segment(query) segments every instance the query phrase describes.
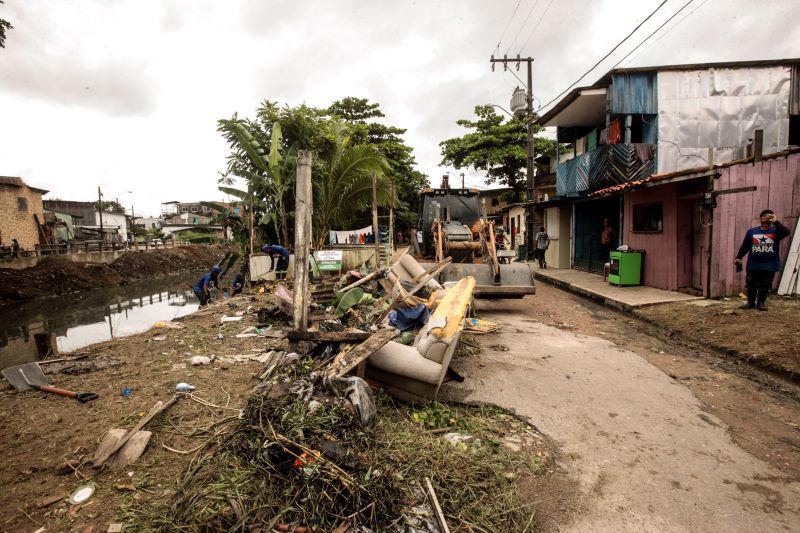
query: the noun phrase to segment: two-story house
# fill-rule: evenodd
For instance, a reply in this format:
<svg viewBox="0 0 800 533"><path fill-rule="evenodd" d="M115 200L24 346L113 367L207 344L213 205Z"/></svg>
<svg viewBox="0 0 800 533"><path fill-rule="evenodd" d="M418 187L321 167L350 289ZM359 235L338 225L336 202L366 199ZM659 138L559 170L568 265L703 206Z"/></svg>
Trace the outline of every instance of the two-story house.
<svg viewBox="0 0 800 533"><path fill-rule="evenodd" d="M602 273L610 248L623 244L645 251L643 283L666 289L694 289L711 296L735 291L736 282L713 290L711 256L716 239L736 241L749 226L756 225L758 212L770 206L784 221L795 222L800 205L782 204L775 191L788 191L790 199L797 180L796 171L784 172L770 182L768 169L764 184L754 177L722 192L720 177L736 164L757 153L759 158L778 153L788 157L787 149L800 144L800 59L615 69L590 86L574 89L537 121L543 126L557 126L557 140L570 146L570 153L558 155L556 186L558 199L570 201L557 209L570 211L572 267ZM739 208L741 218L730 231L722 226L730 221L719 221L711 232L715 198L737 193L753 193ZM605 218L615 230L616 242L603 245L601 235ZM784 168L792 167L784 157Z"/></svg>

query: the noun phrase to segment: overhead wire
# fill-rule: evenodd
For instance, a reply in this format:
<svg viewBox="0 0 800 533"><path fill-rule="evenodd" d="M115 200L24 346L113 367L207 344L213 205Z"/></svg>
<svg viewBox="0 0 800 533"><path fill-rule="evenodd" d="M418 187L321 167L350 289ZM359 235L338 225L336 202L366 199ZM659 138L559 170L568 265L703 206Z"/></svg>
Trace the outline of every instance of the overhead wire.
<svg viewBox="0 0 800 533"><path fill-rule="evenodd" d="M554 0L550 0L544 11L530 33L526 40L520 48L520 54L522 49L527 45L533 35L540 25L542 21L552 5Z"/></svg>
<svg viewBox="0 0 800 533"><path fill-rule="evenodd" d="M502 33L495 49L495 53L499 53L500 46L507 30L515 15L522 1L523 0L518 0L516 5L511 15L508 20Z"/></svg>
<svg viewBox="0 0 800 533"><path fill-rule="evenodd" d="M590 68L564 90L542 107L546 107L548 106L560 98L577 84L615 51L653 16L667 3L667 0L663 0L661 4L654 10L642 21L624 38ZM689 0L690 3L694 0Z"/></svg>
<svg viewBox="0 0 800 533"><path fill-rule="evenodd" d="M524 28L526 23L537 6L540 0L535 0L532 7L529 11L527 15L520 26L511 43L506 50L506 55L512 49L517 39Z"/></svg>
<svg viewBox="0 0 800 533"><path fill-rule="evenodd" d="M704 0L682 18L679 20L668 29L660 35L653 41L646 46L645 46L643 50L648 48L653 45L659 42L659 41L670 33L692 15L706 4L709 0ZM615 67L623 62L626 58L622 58L624 59L619 61ZM637 57L635 56L629 60L628 63ZM627 57L630 56L630 53L625 56Z"/></svg>

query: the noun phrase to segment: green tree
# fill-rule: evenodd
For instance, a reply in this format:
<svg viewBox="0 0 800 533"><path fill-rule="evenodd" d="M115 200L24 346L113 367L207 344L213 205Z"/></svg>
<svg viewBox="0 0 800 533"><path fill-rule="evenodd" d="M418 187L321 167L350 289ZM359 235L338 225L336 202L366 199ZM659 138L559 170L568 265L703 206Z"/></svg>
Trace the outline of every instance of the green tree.
<svg viewBox="0 0 800 533"><path fill-rule="evenodd" d="M4 48L7 34L7 30L13 29L13 26L7 21L3 19L0 19L0 48ZM4 4L3 0L0 0L0 4Z"/></svg>
<svg viewBox="0 0 800 533"><path fill-rule="evenodd" d="M333 103L327 110L329 114L346 122L351 127L351 136L355 142L373 145L386 160L388 167L385 174L395 186L395 192L397 199L395 209L396 227L404 231L411 227L416 226L421 190L428 185L428 177L415 169L416 163L412 148L406 144L402 137L406 133L406 129L382 124L373 120L385 117L378 103L371 103L365 98L346 97ZM360 213L359 219L369 219L369 213Z"/></svg>
<svg viewBox="0 0 800 533"><path fill-rule="evenodd" d="M316 176L312 176L314 187L314 217L315 243L320 248L327 240L329 231L334 228L345 228L354 220L354 213L369 208L372 203L372 173L377 174L377 199L379 205L389 205L393 201L389 194L388 179L386 175L388 168L386 160L374 146L367 144L351 144L345 124L334 119L328 126L329 139L333 149L319 154L319 160L312 171Z"/></svg>
<svg viewBox="0 0 800 533"><path fill-rule="evenodd" d="M103 210L101 211L121 214L125 214L126 211L124 207L116 201L110 200L103 200L101 205ZM94 202L95 208L96 210L98 207L98 202Z"/></svg>
<svg viewBox="0 0 800 533"><path fill-rule="evenodd" d="M259 227L271 228L276 238L287 247L289 241L286 205L294 185L295 165L297 151L295 147L290 148L288 158L281 155L282 128L280 123L273 123L270 128L269 152L267 153L259 138L264 139L264 131L254 123L239 119L235 116L230 120L220 120L218 128L230 141L234 153L229 157L228 172L224 176L232 174L245 179L247 192L229 187L220 187L221 191L241 199L248 208L252 207L254 219Z"/></svg>
<svg viewBox="0 0 800 533"><path fill-rule="evenodd" d="M441 142L442 165L463 169L468 168L486 172L486 184L496 183L513 188L515 200L523 201L526 184L527 150L527 134L524 120L500 116L491 105L475 106L476 120L461 119L456 123L471 131L460 137L450 138ZM536 154L551 154L555 152L555 141L539 137L534 137L534 149ZM542 129L536 125L534 133Z"/></svg>

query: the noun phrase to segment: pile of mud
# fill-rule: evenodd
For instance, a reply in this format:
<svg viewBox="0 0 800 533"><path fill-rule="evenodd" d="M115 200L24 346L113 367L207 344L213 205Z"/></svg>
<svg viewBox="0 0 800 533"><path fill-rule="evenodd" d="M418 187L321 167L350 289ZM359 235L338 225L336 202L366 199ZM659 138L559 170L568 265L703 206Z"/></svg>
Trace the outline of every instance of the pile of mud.
<svg viewBox="0 0 800 533"><path fill-rule="evenodd" d="M20 270L0 268L0 306L37 298L66 294L94 288L104 288L120 286L141 279L165 276L188 271L205 269L221 260L231 245L213 245L199 245L154 251L142 252L128 252L111 264L102 265L75 263L58 256L44 258L40 263L31 268Z"/></svg>

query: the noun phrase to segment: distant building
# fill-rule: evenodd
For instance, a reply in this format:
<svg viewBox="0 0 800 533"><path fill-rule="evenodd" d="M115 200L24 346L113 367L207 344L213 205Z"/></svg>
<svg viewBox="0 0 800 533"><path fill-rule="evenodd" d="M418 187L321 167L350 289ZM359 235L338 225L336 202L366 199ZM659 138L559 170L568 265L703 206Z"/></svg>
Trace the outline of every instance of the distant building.
<svg viewBox="0 0 800 533"><path fill-rule="evenodd" d="M163 223L160 230L166 235L181 238L182 234L191 233L202 233L219 238L230 238L230 232L215 220L216 212L201 202L188 202L171 201L162 203L162 215ZM216 204L231 208L234 212L238 213L240 208L223 202L212 202Z"/></svg>
<svg viewBox="0 0 800 533"><path fill-rule="evenodd" d="M48 191L26 185L20 177L0 176L0 241L3 245L10 246L13 238L17 239L21 247L27 249L34 249L41 241L40 237L39 224L43 223L44 218L42 198Z"/></svg>
<svg viewBox="0 0 800 533"><path fill-rule="evenodd" d="M134 221L135 226L139 227L146 230L156 230L162 228L164 224L164 219L157 217L137 217Z"/></svg>
<svg viewBox="0 0 800 533"><path fill-rule="evenodd" d="M73 220L75 239L100 239L100 227L103 227L104 241L126 241L128 237L127 216L123 213L115 213L107 211L98 212L96 202L87 202L56 200L43 200L44 208L50 211L66 214L71 216Z"/></svg>

